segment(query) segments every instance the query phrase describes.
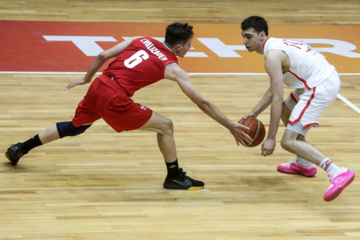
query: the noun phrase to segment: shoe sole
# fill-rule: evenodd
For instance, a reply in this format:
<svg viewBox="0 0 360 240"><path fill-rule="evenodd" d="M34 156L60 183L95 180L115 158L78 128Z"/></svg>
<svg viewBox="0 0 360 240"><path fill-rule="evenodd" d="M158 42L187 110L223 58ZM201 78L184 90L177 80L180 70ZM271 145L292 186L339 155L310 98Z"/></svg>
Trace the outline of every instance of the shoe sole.
<svg viewBox="0 0 360 240"><path fill-rule="evenodd" d="M297 172L290 168L285 167L281 166L278 166L277 169L278 171L283 173L290 174L297 174Z"/></svg>
<svg viewBox="0 0 360 240"><path fill-rule="evenodd" d="M333 192L327 196L325 195L327 195L325 192L324 201L331 201L337 198L346 187L352 183L355 177L355 175L352 171L350 174L351 174L350 178L345 182L341 184L337 185L340 186Z"/></svg>
<svg viewBox="0 0 360 240"><path fill-rule="evenodd" d="M171 186L167 185L162 186L166 189L171 190L188 190L190 191L203 189L205 187L203 186L191 186L188 188L183 187L179 186L169 185Z"/></svg>
<svg viewBox="0 0 360 240"><path fill-rule="evenodd" d="M199 190L205 188L203 187L191 187L187 189L181 188L168 188L164 187L165 189L170 190L179 190L194 191Z"/></svg>
<svg viewBox="0 0 360 240"><path fill-rule="evenodd" d="M204 188L204 186L201 186L197 187L193 186L189 188L186 190L192 191L199 190Z"/></svg>
<svg viewBox="0 0 360 240"><path fill-rule="evenodd" d="M317 171L305 172L297 171L297 169L289 168L281 166L279 166L278 165L277 170L280 172L288 174L294 174L303 176L308 177L312 177L316 175Z"/></svg>

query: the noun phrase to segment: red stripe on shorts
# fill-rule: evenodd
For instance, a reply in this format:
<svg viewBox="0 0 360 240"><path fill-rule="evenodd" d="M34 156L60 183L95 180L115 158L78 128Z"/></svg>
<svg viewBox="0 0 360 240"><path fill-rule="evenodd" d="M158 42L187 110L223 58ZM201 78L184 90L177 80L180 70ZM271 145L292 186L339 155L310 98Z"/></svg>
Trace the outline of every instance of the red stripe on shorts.
<svg viewBox="0 0 360 240"><path fill-rule="evenodd" d="M303 115L311 103L311 101L314 99L316 88L315 86L313 89L313 92L311 96L303 110L302 110L300 115L296 120L292 121L288 121L288 123L292 125L300 121ZM306 128L313 125L315 125L318 123L311 123L304 126Z"/></svg>
<svg viewBox="0 0 360 240"><path fill-rule="evenodd" d="M289 69L288 73L289 72L292 74L305 85L305 86L309 91L311 89L307 84L306 80L305 80L301 78L291 71Z"/></svg>

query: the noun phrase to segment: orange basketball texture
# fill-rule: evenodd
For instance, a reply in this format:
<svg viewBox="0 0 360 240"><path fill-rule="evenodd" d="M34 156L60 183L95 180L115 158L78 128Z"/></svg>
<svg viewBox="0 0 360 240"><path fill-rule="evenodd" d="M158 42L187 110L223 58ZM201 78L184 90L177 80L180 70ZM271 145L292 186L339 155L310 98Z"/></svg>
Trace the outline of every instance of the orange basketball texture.
<svg viewBox="0 0 360 240"><path fill-rule="evenodd" d="M247 144L248 147L254 147L259 145L263 140L265 136L266 132L265 128L263 124L260 120L257 119L252 117L249 117L247 118L240 123L243 125L249 127L249 130L246 130L245 133L249 135L252 139L252 143L249 145Z"/></svg>

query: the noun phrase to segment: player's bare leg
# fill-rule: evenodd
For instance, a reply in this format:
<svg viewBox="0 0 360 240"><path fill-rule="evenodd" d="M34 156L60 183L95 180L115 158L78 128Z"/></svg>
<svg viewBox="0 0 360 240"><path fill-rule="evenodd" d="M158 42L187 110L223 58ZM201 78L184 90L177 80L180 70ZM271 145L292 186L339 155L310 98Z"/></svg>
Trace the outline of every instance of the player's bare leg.
<svg viewBox="0 0 360 240"><path fill-rule="evenodd" d="M139 129L142 130L153 131L157 132L157 139L159 148L164 158L165 162L170 163L175 161L173 160L177 159L177 157L176 146L174 136L173 124L171 120L160 115L155 112L154 111L151 117L145 125L144 125Z"/></svg>
<svg viewBox="0 0 360 240"><path fill-rule="evenodd" d="M283 102L282 108L281 119L285 126L288 124L288 121L290 117L291 113L292 110L284 103L286 102Z"/></svg>
<svg viewBox="0 0 360 240"><path fill-rule="evenodd" d="M335 199L354 179L355 175L352 171L345 168L336 166L333 162L322 153L314 146L306 142L297 140L298 136L298 133L286 129L281 144L284 149L295 154L300 157L308 160L324 169L328 173L328 177L331 183L329 187L324 196L324 201L331 201Z"/></svg>
<svg viewBox="0 0 360 240"><path fill-rule="evenodd" d="M163 186L167 189L176 189L193 190L200 189L204 187L204 183L186 176L186 172L183 171L179 166L177 158L176 146L174 136L173 124L171 120L160 115L155 112L154 111L151 117L146 124L141 127L140 130L154 131L157 132L157 139L159 148L164 158L167 168L168 173Z"/></svg>
<svg viewBox="0 0 360 240"><path fill-rule="evenodd" d="M44 144L54 141L60 138L56 124L54 124L45 129L41 132L39 134L40 141Z"/></svg>
<svg viewBox="0 0 360 240"><path fill-rule="evenodd" d="M289 162L278 165L277 170L280 172L290 174L295 174L304 176L309 177L315 176L317 172L317 170L316 165L310 162L305 159L298 156L296 156L295 159L290 160ZM285 102L283 103L281 119L285 126L287 126L290 115L292 110L288 107L286 103ZM298 133L297 140L300 141L306 142L305 137L304 135ZM291 104L295 104L295 101L294 103Z"/></svg>
<svg viewBox="0 0 360 240"><path fill-rule="evenodd" d="M326 156L320 152L317 148L310 144L300 139L305 139L303 138L298 139L299 135L298 133L286 129L283 137L281 143L282 147L286 150L297 155L302 158L306 159L311 162L317 165L319 165L324 158L326 158Z"/></svg>
<svg viewBox="0 0 360 240"><path fill-rule="evenodd" d="M7 150L5 154L13 166L16 166L20 158L34 148L58 139L68 136L75 136L83 133L88 128L92 125L91 124L87 124L79 127L75 127L72 122L59 122L52 125L33 137L22 143L20 142L16 144L11 145Z"/></svg>

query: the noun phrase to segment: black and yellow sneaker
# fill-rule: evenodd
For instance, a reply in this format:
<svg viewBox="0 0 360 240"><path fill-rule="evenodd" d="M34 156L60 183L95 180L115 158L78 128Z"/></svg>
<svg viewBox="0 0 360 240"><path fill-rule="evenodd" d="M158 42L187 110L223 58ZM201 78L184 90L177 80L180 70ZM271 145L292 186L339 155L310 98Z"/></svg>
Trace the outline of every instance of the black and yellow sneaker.
<svg viewBox="0 0 360 240"><path fill-rule="evenodd" d="M186 175L186 171L185 173L181 167L177 176L171 177L167 176L163 185L165 189L175 189L192 190L196 190L204 188L204 182L196 180L193 179L187 176Z"/></svg>
<svg viewBox="0 0 360 240"><path fill-rule="evenodd" d="M8 148L6 153L5 154L6 156L13 166L16 166L20 158L25 154L26 154L21 145L21 143L16 143L18 144L10 145L12 146Z"/></svg>

